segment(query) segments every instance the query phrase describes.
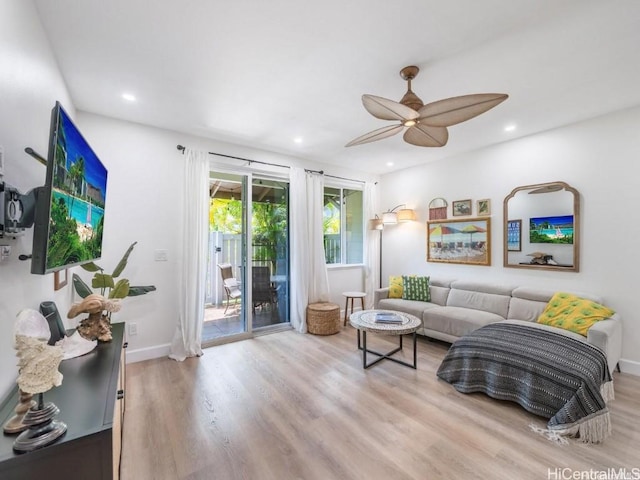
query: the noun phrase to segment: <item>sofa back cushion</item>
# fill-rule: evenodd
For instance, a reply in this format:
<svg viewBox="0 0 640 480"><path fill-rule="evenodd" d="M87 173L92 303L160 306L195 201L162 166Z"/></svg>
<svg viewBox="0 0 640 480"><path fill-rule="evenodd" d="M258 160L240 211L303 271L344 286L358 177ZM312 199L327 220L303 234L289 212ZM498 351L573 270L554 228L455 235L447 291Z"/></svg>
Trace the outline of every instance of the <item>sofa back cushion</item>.
<svg viewBox="0 0 640 480"><path fill-rule="evenodd" d="M458 280L451 283L451 290L447 298L446 306L463 307L479 310L496 314L504 318L507 318L513 287L488 283L484 283Z"/></svg>
<svg viewBox="0 0 640 480"><path fill-rule="evenodd" d="M437 305L444 306L447 304L447 299L449 294L452 280L433 278L435 277L430 277L429 287L430 289L430 302Z"/></svg>
<svg viewBox="0 0 640 480"><path fill-rule="evenodd" d="M512 292L512 298L510 304L507 319L523 320L535 322L545 309L548 303L556 292L553 290L524 287L517 287ZM601 303L600 297L586 293L580 293L579 296Z"/></svg>

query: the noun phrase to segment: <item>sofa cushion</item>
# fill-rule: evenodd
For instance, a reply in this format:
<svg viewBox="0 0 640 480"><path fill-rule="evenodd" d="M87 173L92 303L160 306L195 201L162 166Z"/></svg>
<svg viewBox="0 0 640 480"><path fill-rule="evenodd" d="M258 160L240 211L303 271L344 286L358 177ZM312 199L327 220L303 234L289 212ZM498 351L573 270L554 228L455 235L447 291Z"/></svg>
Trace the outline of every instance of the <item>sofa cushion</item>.
<svg viewBox="0 0 640 480"><path fill-rule="evenodd" d="M413 315L422 320L424 311L438 306L432 303L419 301L386 298L379 301L377 307L378 309L399 311Z"/></svg>
<svg viewBox="0 0 640 480"><path fill-rule="evenodd" d="M548 303L556 292L555 290L527 287L517 287L512 292L512 298L509 305L509 309L507 319L525 320L527 321L536 322L546 307ZM601 298L591 294L574 292L576 295L593 300L602 304Z"/></svg>
<svg viewBox="0 0 640 480"><path fill-rule="evenodd" d="M586 337L589 329L594 323L611 317L615 312L611 309L600 304L592 300L583 298L576 295L563 292L558 292L552 298L543 312L538 319L538 323L549 325L575 332Z"/></svg>
<svg viewBox="0 0 640 480"><path fill-rule="evenodd" d="M500 316L502 320L506 319L511 298L511 293L513 287L475 282L459 281L453 282L448 296L446 306L461 307L478 310L495 314Z"/></svg>
<svg viewBox="0 0 640 480"><path fill-rule="evenodd" d="M413 275L411 276L402 276L403 289L402 298L408 300L414 300L428 302L430 301L429 286L429 276L417 276Z"/></svg>
<svg viewBox="0 0 640 480"><path fill-rule="evenodd" d="M436 286L430 281L429 291L430 293L430 302L441 306L445 306L447 301L448 295L450 291L450 288L444 287Z"/></svg>
<svg viewBox="0 0 640 480"><path fill-rule="evenodd" d="M512 298L509 305L509 309L507 319L522 320L532 322L536 322L539 317L545 309L547 302L543 302L528 300L520 298Z"/></svg>
<svg viewBox="0 0 640 480"><path fill-rule="evenodd" d="M485 325L496 322L504 321L504 318L494 313L461 307L449 306L434 306L434 307L424 311L422 315L423 323L424 328L434 330L457 337L467 334Z"/></svg>
<svg viewBox="0 0 640 480"><path fill-rule="evenodd" d="M388 298L402 298L403 294L403 285L402 276L389 276L389 291Z"/></svg>

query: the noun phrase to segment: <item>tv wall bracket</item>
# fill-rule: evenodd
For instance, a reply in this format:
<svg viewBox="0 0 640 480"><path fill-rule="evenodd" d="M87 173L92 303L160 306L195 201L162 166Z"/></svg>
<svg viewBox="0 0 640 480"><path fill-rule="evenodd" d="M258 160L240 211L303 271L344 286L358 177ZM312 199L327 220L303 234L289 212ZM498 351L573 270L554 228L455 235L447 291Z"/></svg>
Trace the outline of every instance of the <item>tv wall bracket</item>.
<svg viewBox="0 0 640 480"><path fill-rule="evenodd" d="M41 187L32 188L29 192L23 194L15 187L7 183L0 177L0 238L7 236L16 237L22 235L26 229L33 226L35 219L35 209L37 197ZM24 151L44 165L48 162L40 155L28 146Z"/></svg>

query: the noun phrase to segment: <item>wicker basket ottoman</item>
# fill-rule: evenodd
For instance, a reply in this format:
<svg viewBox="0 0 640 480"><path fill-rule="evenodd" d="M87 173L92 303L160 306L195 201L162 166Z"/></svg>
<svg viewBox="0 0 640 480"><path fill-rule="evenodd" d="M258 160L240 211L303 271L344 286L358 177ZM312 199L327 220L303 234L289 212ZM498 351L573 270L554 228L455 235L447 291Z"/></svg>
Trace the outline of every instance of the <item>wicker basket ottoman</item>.
<svg viewBox="0 0 640 480"><path fill-rule="evenodd" d="M320 335L329 335L338 333L340 329L340 307L336 304L325 302L320 303L315 303L307 305L307 329L309 333Z"/></svg>

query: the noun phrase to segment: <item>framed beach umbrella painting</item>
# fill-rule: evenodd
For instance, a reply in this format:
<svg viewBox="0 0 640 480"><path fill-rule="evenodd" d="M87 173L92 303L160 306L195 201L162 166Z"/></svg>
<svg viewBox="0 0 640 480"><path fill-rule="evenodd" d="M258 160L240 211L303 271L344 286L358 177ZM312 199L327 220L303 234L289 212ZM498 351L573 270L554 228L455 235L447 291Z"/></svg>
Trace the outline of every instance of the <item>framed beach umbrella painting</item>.
<svg viewBox="0 0 640 480"><path fill-rule="evenodd" d="M456 220L427 221L427 261L432 262L466 264L471 265L490 265L491 240L490 229L490 217L485 218L472 218Z"/></svg>

